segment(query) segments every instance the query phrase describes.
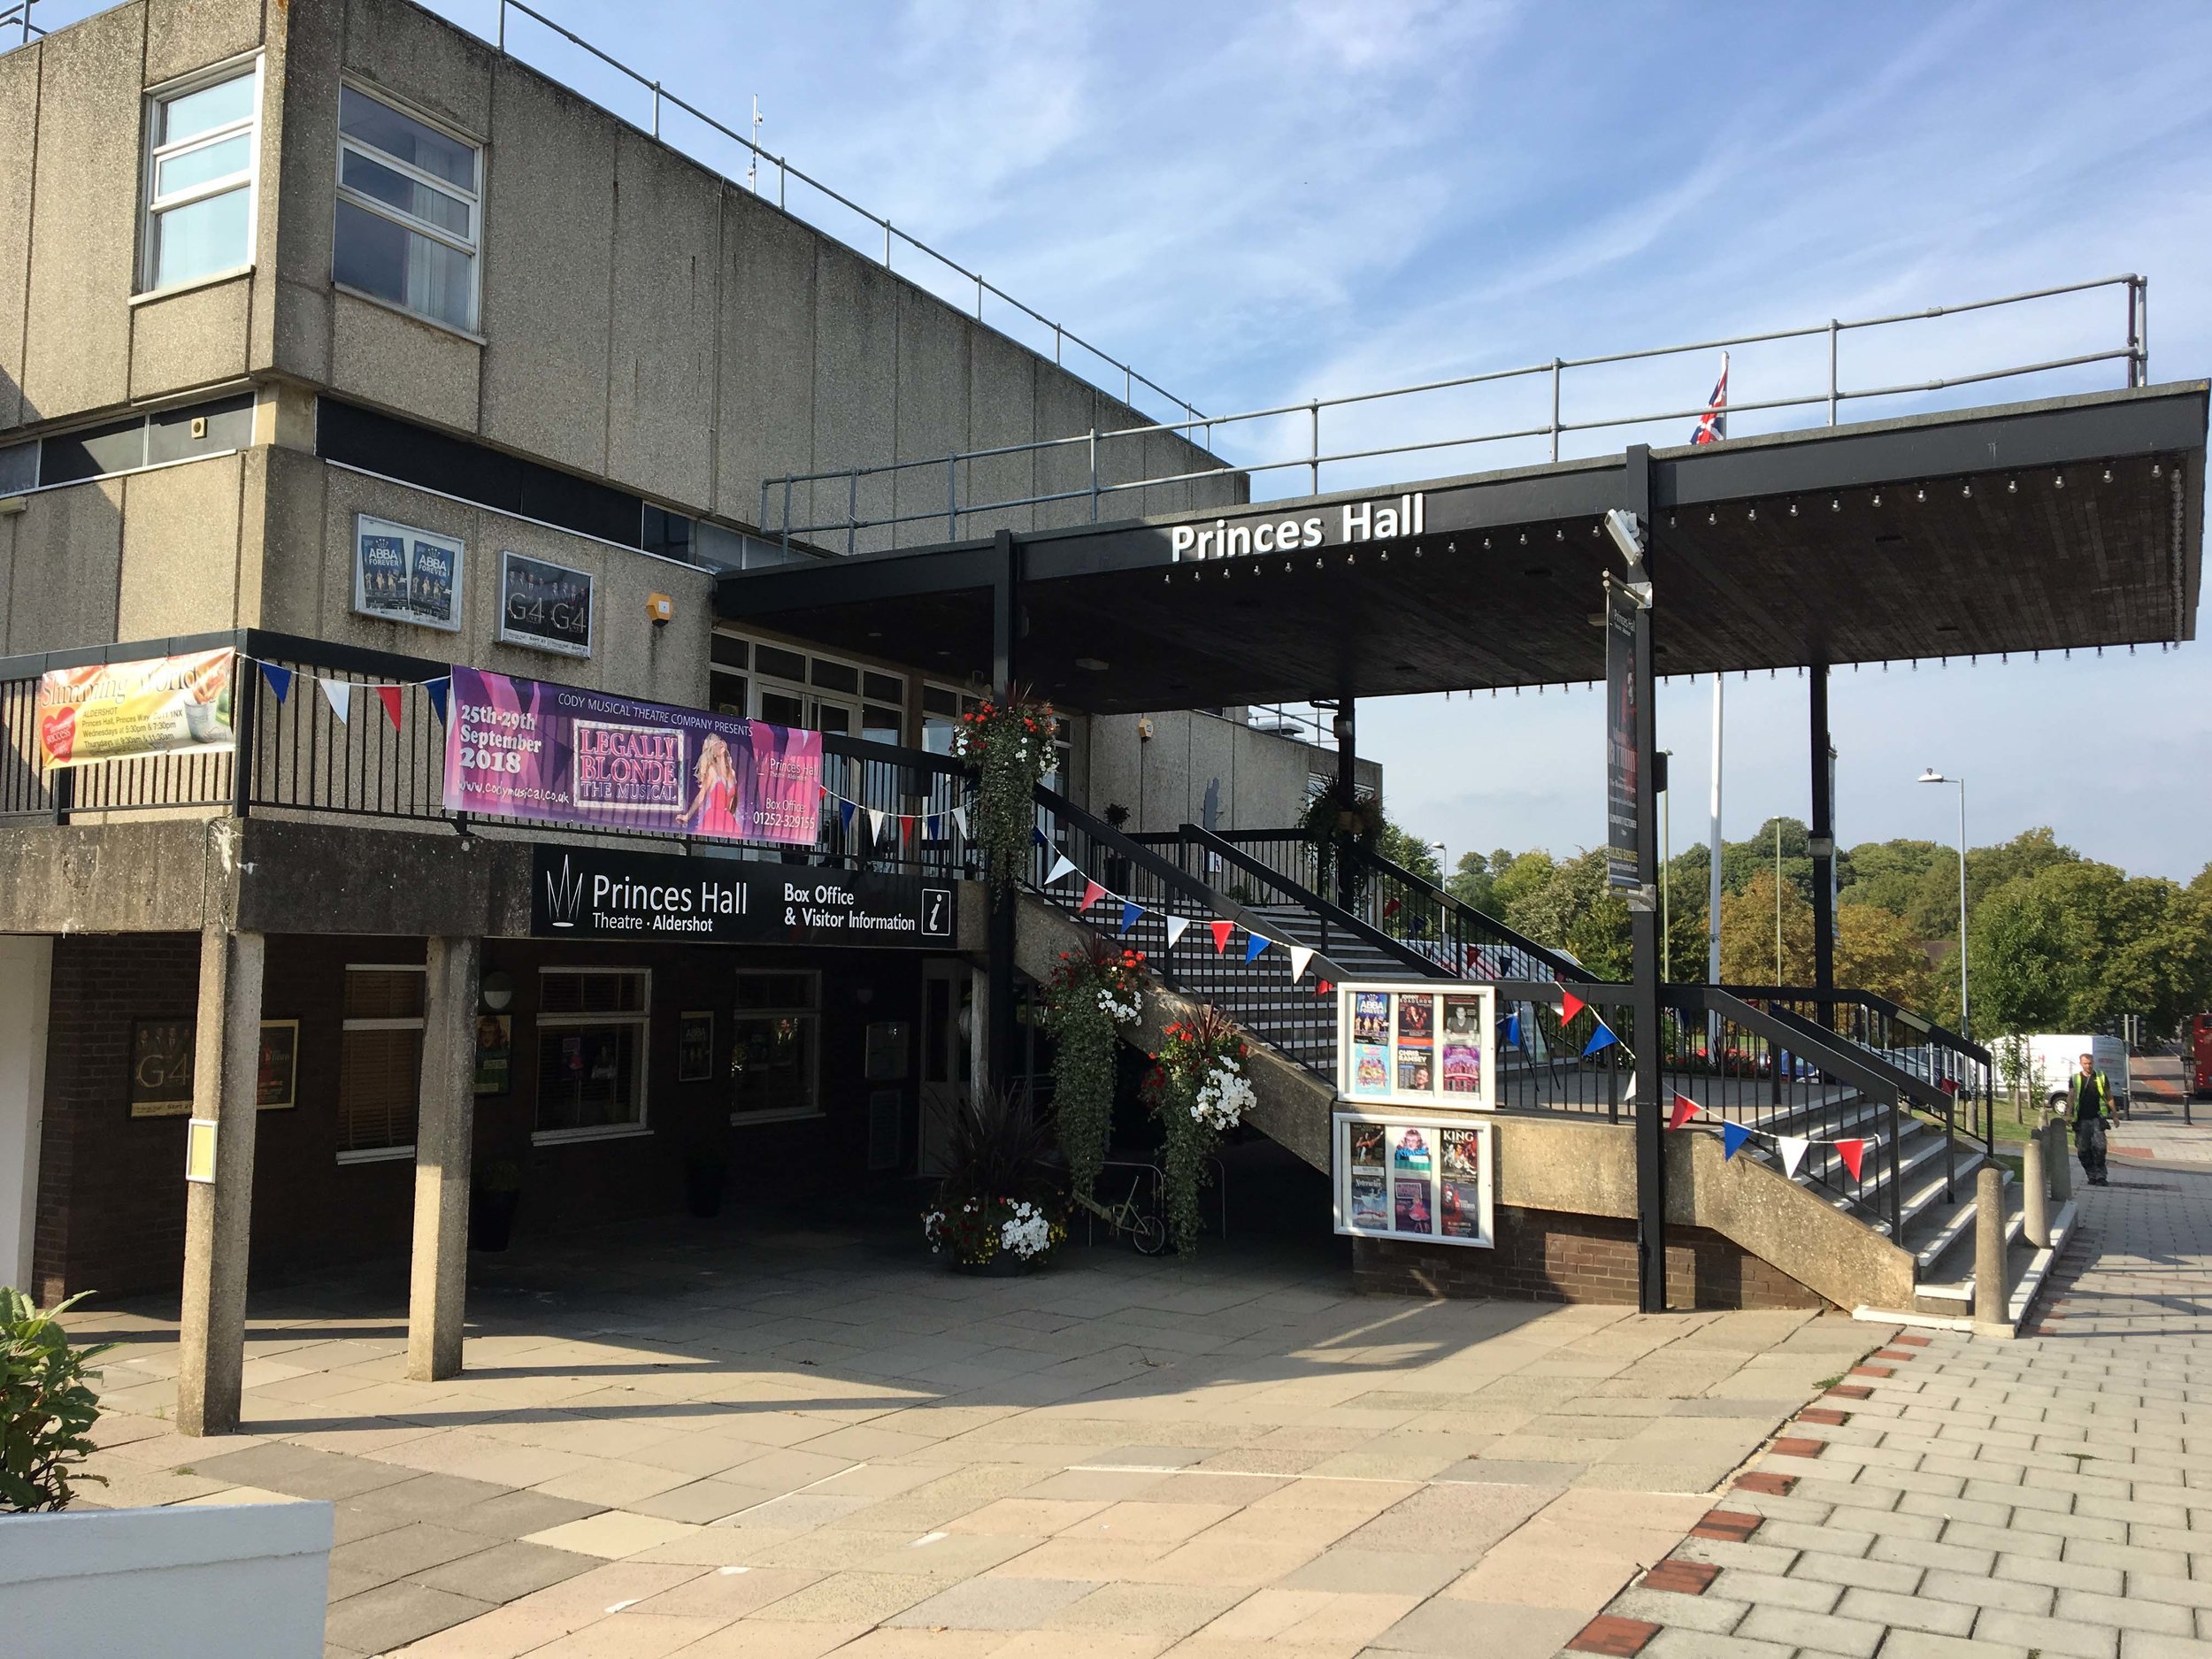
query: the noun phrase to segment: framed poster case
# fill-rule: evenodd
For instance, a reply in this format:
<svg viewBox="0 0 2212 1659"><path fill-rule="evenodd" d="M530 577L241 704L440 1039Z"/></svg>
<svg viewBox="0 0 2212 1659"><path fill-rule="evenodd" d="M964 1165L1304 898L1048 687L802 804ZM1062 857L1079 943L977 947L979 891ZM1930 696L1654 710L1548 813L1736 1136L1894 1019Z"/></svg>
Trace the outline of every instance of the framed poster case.
<svg viewBox="0 0 2212 1659"><path fill-rule="evenodd" d="M1495 988L1432 979L1399 982L1347 982L1339 985L1337 1093L1344 1102L1358 1105L1389 1105L1449 1110L1492 1110L1495 1104Z"/></svg>
<svg viewBox="0 0 2212 1659"><path fill-rule="evenodd" d="M1494 1125L1488 1119L1354 1109L1339 1110L1333 1118L1332 1159L1335 1233L1347 1235L1477 1248L1494 1248Z"/></svg>
<svg viewBox="0 0 2212 1659"><path fill-rule="evenodd" d="M591 573L509 550L501 551L499 641L565 656L589 657L593 652L595 580Z"/></svg>

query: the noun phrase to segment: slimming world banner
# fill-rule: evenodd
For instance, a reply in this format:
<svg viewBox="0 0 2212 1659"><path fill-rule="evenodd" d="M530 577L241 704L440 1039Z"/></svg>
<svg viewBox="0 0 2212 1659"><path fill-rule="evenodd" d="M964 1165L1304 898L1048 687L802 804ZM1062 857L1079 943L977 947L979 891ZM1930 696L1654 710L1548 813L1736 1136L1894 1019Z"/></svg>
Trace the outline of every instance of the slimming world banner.
<svg viewBox="0 0 2212 1659"><path fill-rule="evenodd" d="M601 829L654 830L713 839L812 845L819 833L820 733L454 666L443 789L444 804L451 810Z"/></svg>
<svg viewBox="0 0 2212 1659"><path fill-rule="evenodd" d="M227 751L234 748L233 695L234 650L227 648L188 655L48 671L41 678L35 702L40 753L46 771L165 753Z"/></svg>

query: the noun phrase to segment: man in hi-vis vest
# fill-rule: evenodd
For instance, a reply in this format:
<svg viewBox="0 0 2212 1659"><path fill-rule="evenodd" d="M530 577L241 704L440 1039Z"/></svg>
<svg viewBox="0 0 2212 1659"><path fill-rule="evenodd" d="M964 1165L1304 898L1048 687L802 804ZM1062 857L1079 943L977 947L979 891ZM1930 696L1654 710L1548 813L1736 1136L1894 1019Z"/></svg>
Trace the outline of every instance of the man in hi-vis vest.
<svg viewBox="0 0 2212 1659"><path fill-rule="evenodd" d="M2090 1186L2107 1186L2107 1124L2111 1115L2111 1088L2106 1074L2096 1070L2093 1055L2083 1053L2078 1071L2070 1080L2070 1110L2074 1123L2077 1152Z"/></svg>

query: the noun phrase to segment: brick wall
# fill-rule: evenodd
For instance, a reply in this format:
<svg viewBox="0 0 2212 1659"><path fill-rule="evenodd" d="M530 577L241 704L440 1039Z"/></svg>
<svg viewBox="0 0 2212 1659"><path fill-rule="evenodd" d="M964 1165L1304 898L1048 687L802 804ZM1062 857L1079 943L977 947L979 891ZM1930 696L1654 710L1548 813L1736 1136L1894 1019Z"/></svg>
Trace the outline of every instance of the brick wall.
<svg viewBox="0 0 2212 1659"><path fill-rule="evenodd" d="M1628 1219L1499 1206L1495 1211L1496 1246L1489 1249L1355 1238L1353 1279L1362 1292L1453 1298L1485 1298L1634 1304L1639 1298L1636 1225ZM1815 1292L1720 1235L1706 1229L1677 1225L1668 1232L1668 1301L1677 1309L1814 1309L1826 1305Z"/></svg>

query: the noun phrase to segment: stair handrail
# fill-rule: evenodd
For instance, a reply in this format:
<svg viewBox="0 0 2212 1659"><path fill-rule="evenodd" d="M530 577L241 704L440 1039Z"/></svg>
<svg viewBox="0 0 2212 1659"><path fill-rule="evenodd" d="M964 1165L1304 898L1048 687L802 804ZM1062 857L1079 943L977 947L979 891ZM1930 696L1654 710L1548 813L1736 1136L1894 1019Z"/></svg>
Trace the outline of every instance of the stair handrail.
<svg viewBox="0 0 2212 1659"><path fill-rule="evenodd" d="M1525 954L1530 959L1545 964L1561 979L1595 981L1586 965L1580 964L1539 943L1442 887L1380 854L1355 849L1355 855L1380 872L1417 889L1424 897L1440 907L1498 936L1500 943Z"/></svg>
<svg viewBox="0 0 2212 1659"><path fill-rule="evenodd" d="M1034 789L1034 801L1053 815L1082 830L1093 841L1146 870L1214 918L1232 921L1248 933L1270 939L1264 922L1245 906L1088 812L1041 782ZM1313 962L1333 980L1347 978L1340 967L1324 953L1317 951ZM1164 978L1167 964L1159 964ZM1086 871L1087 879L1097 879Z"/></svg>
<svg viewBox="0 0 2212 1659"><path fill-rule="evenodd" d="M1825 991L1809 987L1738 985L1731 983L1721 988L1743 998L1782 998L1815 1002L1858 1002L1925 1034L1928 1038L1985 1066L1993 1065L1993 1056L1988 1048L1882 995L1858 988L1834 987Z"/></svg>
<svg viewBox="0 0 2212 1659"><path fill-rule="evenodd" d="M1700 1011L1719 1011L1774 1043L1870 1092L1890 1094L1910 1099L1937 1115L1949 1115L1954 1102L1938 1087L1880 1057L1873 1050L1783 1008L1749 1002L1720 987L1692 986L1666 987L1697 993Z"/></svg>
<svg viewBox="0 0 2212 1659"><path fill-rule="evenodd" d="M1217 833L1187 823L1181 825L1176 834L1182 842L1214 855L1243 872L1270 884L1300 905L1356 938L1399 958L1426 978L1451 978L1437 962L1252 856Z"/></svg>

